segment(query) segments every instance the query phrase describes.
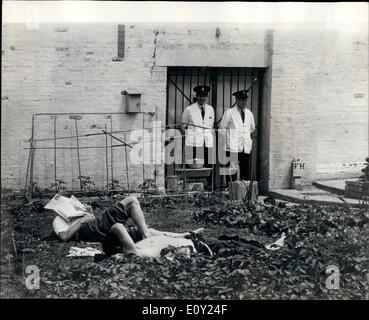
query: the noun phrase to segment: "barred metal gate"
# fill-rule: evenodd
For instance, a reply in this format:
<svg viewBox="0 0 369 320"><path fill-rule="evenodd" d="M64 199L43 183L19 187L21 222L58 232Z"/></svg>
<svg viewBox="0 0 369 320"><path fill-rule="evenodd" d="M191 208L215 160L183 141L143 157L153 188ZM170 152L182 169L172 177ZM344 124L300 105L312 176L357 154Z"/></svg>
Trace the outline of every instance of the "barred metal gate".
<svg viewBox="0 0 369 320"><path fill-rule="evenodd" d="M167 94L166 125L172 127L172 125L180 123L183 111L186 107L195 102L193 88L198 85L207 85L211 87L211 91L207 103L211 105L214 109L216 124L220 121L225 111L235 105L235 97L231 94L238 90L252 88L249 98L247 102L247 106L254 114L256 126L258 127L259 119L259 108L261 92L260 84L264 69L260 68L229 68L207 67L168 67L167 82ZM251 159L251 170L253 177L259 178L257 164L258 144L255 138ZM224 187L223 179L219 175L219 169L217 165L214 171L214 180L215 188L219 189ZM175 165L166 165L166 176L170 175L174 175Z"/></svg>

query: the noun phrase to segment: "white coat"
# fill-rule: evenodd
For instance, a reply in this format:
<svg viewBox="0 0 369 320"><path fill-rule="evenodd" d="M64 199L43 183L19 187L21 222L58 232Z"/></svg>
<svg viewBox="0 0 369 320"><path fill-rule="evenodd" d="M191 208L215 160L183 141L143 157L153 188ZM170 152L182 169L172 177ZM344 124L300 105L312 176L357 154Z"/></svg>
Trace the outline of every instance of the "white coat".
<svg viewBox="0 0 369 320"><path fill-rule="evenodd" d="M195 103L187 107L186 107L182 115L182 123L189 124L185 132L186 136L185 141L186 146L201 147L205 144L206 147L211 148L213 147L213 139L212 130L214 122L214 111L211 105L204 104L205 108L205 115L203 120L200 108L197 103ZM192 124L199 127L190 126Z"/></svg>
<svg viewBox="0 0 369 320"><path fill-rule="evenodd" d="M242 122L242 117L236 105L235 107L231 108L225 112L219 125L219 129L226 129L226 150L233 152L239 152L250 153L252 148L252 143L251 134L255 129L255 125L253 113L248 109L244 108L245 116L244 122Z"/></svg>

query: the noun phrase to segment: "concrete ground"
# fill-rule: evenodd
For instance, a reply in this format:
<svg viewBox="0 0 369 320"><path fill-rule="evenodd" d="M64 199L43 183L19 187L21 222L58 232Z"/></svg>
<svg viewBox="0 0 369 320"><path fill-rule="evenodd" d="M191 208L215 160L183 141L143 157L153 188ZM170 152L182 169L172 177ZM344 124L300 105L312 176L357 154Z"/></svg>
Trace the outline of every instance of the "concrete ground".
<svg viewBox="0 0 369 320"><path fill-rule="evenodd" d="M270 190L269 195L282 200L298 203L302 203L317 204L327 205L350 206L357 207L361 206L362 200L344 197L345 181L358 181L357 177L356 179L334 180L322 181L318 181L309 186L305 186L302 190L286 189Z"/></svg>
<svg viewBox="0 0 369 320"><path fill-rule="evenodd" d="M313 182L313 186L317 187L320 189L326 190L326 191L340 195L344 195L345 191L345 182L348 181L356 181L359 179L357 178L353 178L351 179L333 180L321 181L317 181Z"/></svg>

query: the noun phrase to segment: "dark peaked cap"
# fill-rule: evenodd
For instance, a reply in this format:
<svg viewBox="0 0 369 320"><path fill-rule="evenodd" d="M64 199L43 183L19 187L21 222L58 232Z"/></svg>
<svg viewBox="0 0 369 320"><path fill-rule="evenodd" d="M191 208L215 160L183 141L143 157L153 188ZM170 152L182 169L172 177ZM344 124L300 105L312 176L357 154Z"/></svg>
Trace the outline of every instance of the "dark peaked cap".
<svg viewBox="0 0 369 320"><path fill-rule="evenodd" d="M203 96L207 96L210 90L210 87L209 86L202 85L200 86L196 86L193 90L198 94L196 95Z"/></svg>
<svg viewBox="0 0 369 320"><path fill-rule="evenodd" d="M233 92L235 93L231 94L237 98L242 98L240 99L244 98L244 99L248 97L248 91L250 90L239 90L241 91Z"/></svg>

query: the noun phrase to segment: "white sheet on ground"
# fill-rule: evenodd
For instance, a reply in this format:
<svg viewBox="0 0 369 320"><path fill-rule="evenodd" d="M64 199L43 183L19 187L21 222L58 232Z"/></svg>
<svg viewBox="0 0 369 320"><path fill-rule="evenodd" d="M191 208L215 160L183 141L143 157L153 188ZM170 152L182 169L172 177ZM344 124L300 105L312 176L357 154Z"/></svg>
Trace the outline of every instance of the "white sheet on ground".
<svg viewBox="0 0 369 320"><path fill-rule="evenodd" d="M278 250L282 248L285 244L285 240L286 236L285 233L282 233L281 237L278 240L271 244L264 246L269 250Z"/></svg>
<svg viewBox="0 0 369 320"><path fill-rule="evenodd" d="M136 243L136 247L141 255L148 257L160 257L161 250L170 246L176 247L191 246L196 253L196 250L192 241L193 240L182 238L175 238L164 235L159 235L157 236L153 236L142 240Z"/></svg>
<svg viewBox="0 0 369 320"><path fill-rule="evenodd" d="M64 220L69 221L73 218L80 217L84 216L84 215L88 214L88 208L84 205L76 198L72 195L70 199L59 194L56 194L44 207L45 209L52 210L64 219Z"/></svg>
<svg viewBox="0 0 369 320"><path fill-rule="evenodd" d="M86 257L90 256L92 257L96 254L102 254L102 251L98 250L91 247L87 247L83 248L77 247L72 246L69 251L67 257Z"/></svg>

